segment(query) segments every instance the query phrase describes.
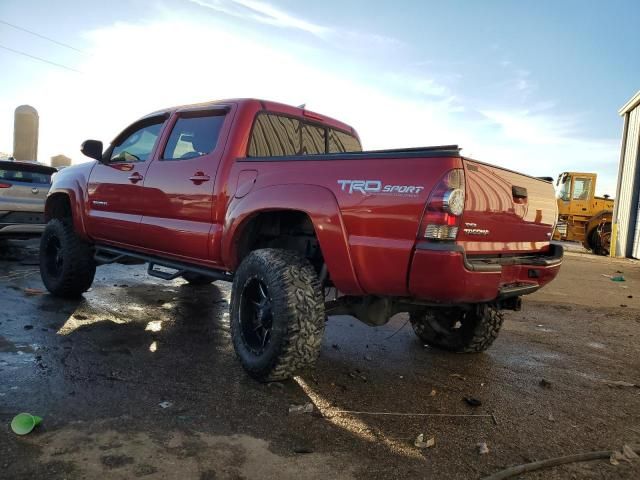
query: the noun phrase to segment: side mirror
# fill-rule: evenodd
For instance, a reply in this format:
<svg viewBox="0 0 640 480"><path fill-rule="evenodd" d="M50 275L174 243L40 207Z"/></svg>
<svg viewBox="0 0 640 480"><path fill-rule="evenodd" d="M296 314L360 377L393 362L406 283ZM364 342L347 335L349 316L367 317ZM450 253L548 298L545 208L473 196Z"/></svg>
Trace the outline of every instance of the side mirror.
<svg viewBox="0 0 640 480"><path fill-rule="evenodd" d="M80 151L86 156L94 159L100 162L104 161L103 160L103 145L101 141L95 140L87 140L82 143Z"/></svg>

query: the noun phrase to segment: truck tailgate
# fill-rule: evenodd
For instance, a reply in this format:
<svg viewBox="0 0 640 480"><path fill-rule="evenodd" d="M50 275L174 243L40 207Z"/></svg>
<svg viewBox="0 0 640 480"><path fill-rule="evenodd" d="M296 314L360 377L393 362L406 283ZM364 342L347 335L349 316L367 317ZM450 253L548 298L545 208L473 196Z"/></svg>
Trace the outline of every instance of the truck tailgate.
<svg viewBox="0 0 640 480"><path fill-rule="evenodd" d="M557 207L552 183L463 157L466 183L466 201L458 243L463 246L467 254L503 254L539 252L547 249L557 217Z"/></svg>

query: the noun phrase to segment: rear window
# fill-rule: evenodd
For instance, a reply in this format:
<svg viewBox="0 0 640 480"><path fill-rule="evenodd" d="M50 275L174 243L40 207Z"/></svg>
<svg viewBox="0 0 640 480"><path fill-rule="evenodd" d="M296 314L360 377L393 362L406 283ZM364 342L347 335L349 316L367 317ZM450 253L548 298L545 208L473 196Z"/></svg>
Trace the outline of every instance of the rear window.
<svg viewBox="0 0 640 480"><path fill-rule="evenodd" d="M0 180L4 180L16 182L32 183L43 184L49 184L51 180L51 175L44 173L0 168Z"/></svg>
<svg viewBox="0 0 640 480"><path fill-rule="evenodd" d="M311 125L305 124L302 131L302 154L324 154L326 151L326 129Z"/></svg>
<svg viewBox="0 0 640 480"><path fill-rule="evenodd" d="M266 157L296 155L307 155L333 153L358 152L362 150L359 140L355 136L330 128L301 121L297 119L275 114L259 114L255 120L250 139L248 151L248 157Z"/></svg>
<svg viewBox="0 0 640 480"><path fill-rule="evenodd" d="M329 153L358 152L362 150L360 143L357 138L353 136L340 131L331 129L329 133L329 142L328 140Z"/></svg>
<svg viewBox="0 0 640 480"><path fill-rule="evenodd" d="M195 116L193 117L179 118L176 123L172 131L163 155L163 159L168 160L184 160L192 158L196 158L210 153L215 149L221 129L225 119L224 115L213 114Z"/></svg>

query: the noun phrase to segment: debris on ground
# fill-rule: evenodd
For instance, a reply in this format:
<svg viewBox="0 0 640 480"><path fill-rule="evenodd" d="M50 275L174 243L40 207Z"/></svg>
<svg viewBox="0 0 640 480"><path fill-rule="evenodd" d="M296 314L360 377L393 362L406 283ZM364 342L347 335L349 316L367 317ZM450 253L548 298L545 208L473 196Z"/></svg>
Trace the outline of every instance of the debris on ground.
<svg viewBox="0 0 640 480"><path fill-rule="evenodd" d="M620 275L610 276L611 281L618 282L624 282L625 280L624 276Z"/></svg>
<svg viewBox="0 0 640 480"><path fill-rule="evenodd" d="M429 395L431 397L435 397L437 393L436 390L437 389L432 389Z"/></svg>
<svg viewBox="0 0 640 480"><path fill-rule="evenodd" d="M463 381L467 379L463 376L463 375L455 373L453 374L448 375L453 378L457 378Z"/></svg>
<svg viewBox="0 0 640 480"><path fill-rule="evenodd" d="M293 452L297 454L310 454L314 452L312 448L307 447L303 446L297 446L293 448Z"/></svg>
<svg viewBox="0 0 640 480"><path fill-rule="evenodd" d="M364 357L364 359L368 361L372 361L373 359L372 355L368 354L365 354Z"/></svg>
<svg viewBox="0 0 640 480"><path fill-rule="evenodd" d="M476 446L480 455L484 455L489 453L489 450L486 442L478 442Z"/></svg>
<svg viewBox="0 0 640 480"><path fill-rule="evenodd" d="M482 405L482 403L480 400L473 397L463 397L464 400L469 406L474 407L478 407Z"/></svg>
<svg viewBox="0 0 640 480"><path fill-rule="evenodd" d="M43 290L34 288L24 288L23 290L25 294L29 296L42 295L45 293Z"/></svg>
<svg viewBox="0 0 640 480"><path fill-rule="evenodd" d="M485 480L502 480L526 473L571 463L591 461L595 460L608 458L613 465L618 465L620 458L626 461L630 461L637 458L637 452L640 452L640 446L634 446L624 445L621 452L609 451L595 451L547 459L525 464L512 466L488 476L482 478ZM618 453L624 458L618 457Z"/></svg>
<svg viewBox="0 0 640 480"><path fill-rule="evenodd" d="M610 456L609 460L612 465L619 465L620 461L624 461L630 463L635 460L640 459L640 456L628 445L624 445L620 451L613 451Z"/></svg>
<svg viewBox="0 0 640 480"><path fill-rule="evenodd" d="M425 441L423 432L416 437L416 438L414 442L414 446L424 449L425 448L431 448L435 446L435 437L432 436Z"/></svg>
<svg viewBox="0 0 640 480"><path fill-rule="evenodd" d="M555 419L552 413L550 412L548 416L548 420L552 422L556 421L555 420Z"/></svg>
<svg viewBox="0 0 640 480"><path fill-rule="evenodd" d="M25 435L29 433L37 426L42 422L42 418L37 416L32 415L29 413L20 413L14 417L11 423L11 428L14 433L18 435Z"/></svg>
<svg viewBox="0 0 640 480"><path fill-rule="evenodd" d="M367 381L367 377L360 372L357 368L355 372L351 372L350 371L349 376L354 379L359 379L366 383Z"/></svg>
<svg viewBox="0 0 640 480"><path fill-rule="evenodd" d="M551 382L543 378L543 379L540 380L539 385L541 387L546 389L550 389L552 384L551 383Z"/></svg>
<svg viewBox="0 0 640 480"><path fill-rule="evenodd" d="M164 401L159 403L159 406L164 409L171 407L173 405L172 402L166 401Z"/></svg>
<svg viewBox="0 0 640 480"><path fill-rule="evenodd" d="M632 387L640 388L640 385L633 383L624 381L620 381L602 380L603 382L604 383L611 387L626 388L634 388Z"/></svg>
<svg viewBox="0 0 640 480"><path fill-rule="evenodd" d="M313 403L309 403L302 405L297 405L293 404L289 406L289 413L313 413L314 408Z"/></svg>

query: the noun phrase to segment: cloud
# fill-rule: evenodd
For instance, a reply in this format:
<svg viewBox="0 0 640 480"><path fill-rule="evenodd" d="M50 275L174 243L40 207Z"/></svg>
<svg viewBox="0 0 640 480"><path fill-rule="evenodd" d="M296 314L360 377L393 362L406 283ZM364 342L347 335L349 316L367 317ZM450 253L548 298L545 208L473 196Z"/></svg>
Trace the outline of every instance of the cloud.
<svg viewBox="0 0 640 480"><path fill-rule="evenodd" d="M96 138L108 142L121 130L141 116L163 107L216 99L248 96L271 99L294 105L306 103L308 108L340 119L354 126L361 135L365 149L393 148L455 143L464 147L463 152L485 161L530 174L555 176L565 170L598 171L598 192L614 194L619 144L618 139L586 139L580 133L580 116L559 115L553 102L539 102L517 107L512 104L499 105L488 98L482 99L483 107L477 107L480 101L465 94L458 82L397 64L388 65L393 74L386 73L363 56L354 61L340 52L316 50L311 55L303 49L279 47L277 35L255 40L231 25L213 28L202 19L180 19L174 16L134 23L121 22L90 31L86 35L90 56L77 66L85 75L51 69L38 70L16 90L0 92L0 111L8 113L0 118L0 132L12 132L11 113L19 103L33 104L40 113L40 159L46 161L52 154L65 153L77 162L84 160L78 152L79 145L85 138ZM0 150L11 150L10 137L0 141ZM352 68L345 69L340 66L348 62Z"/></svg>
<svg viewBox="0 0 640 480"><path fill-rule="evenodd" d="M364 48L396 48L404 46L403 42L395 38L379 34L338 28L311 22L266 2L257 0L188 0L192 3L208 9L244 20L280 28L295 30L307 33L340 46L360 46Z"/></svg>
<svg viewBox="0 0 640 480"><path fill-rule="evenodd" d="M322 37L326 36L331 30L330 28L304 20L286 12L265 2L254 0L189 0L196 4L216 11L222 13L246 20L250 20L269 25L284 28L296 29Z"/></svg>

